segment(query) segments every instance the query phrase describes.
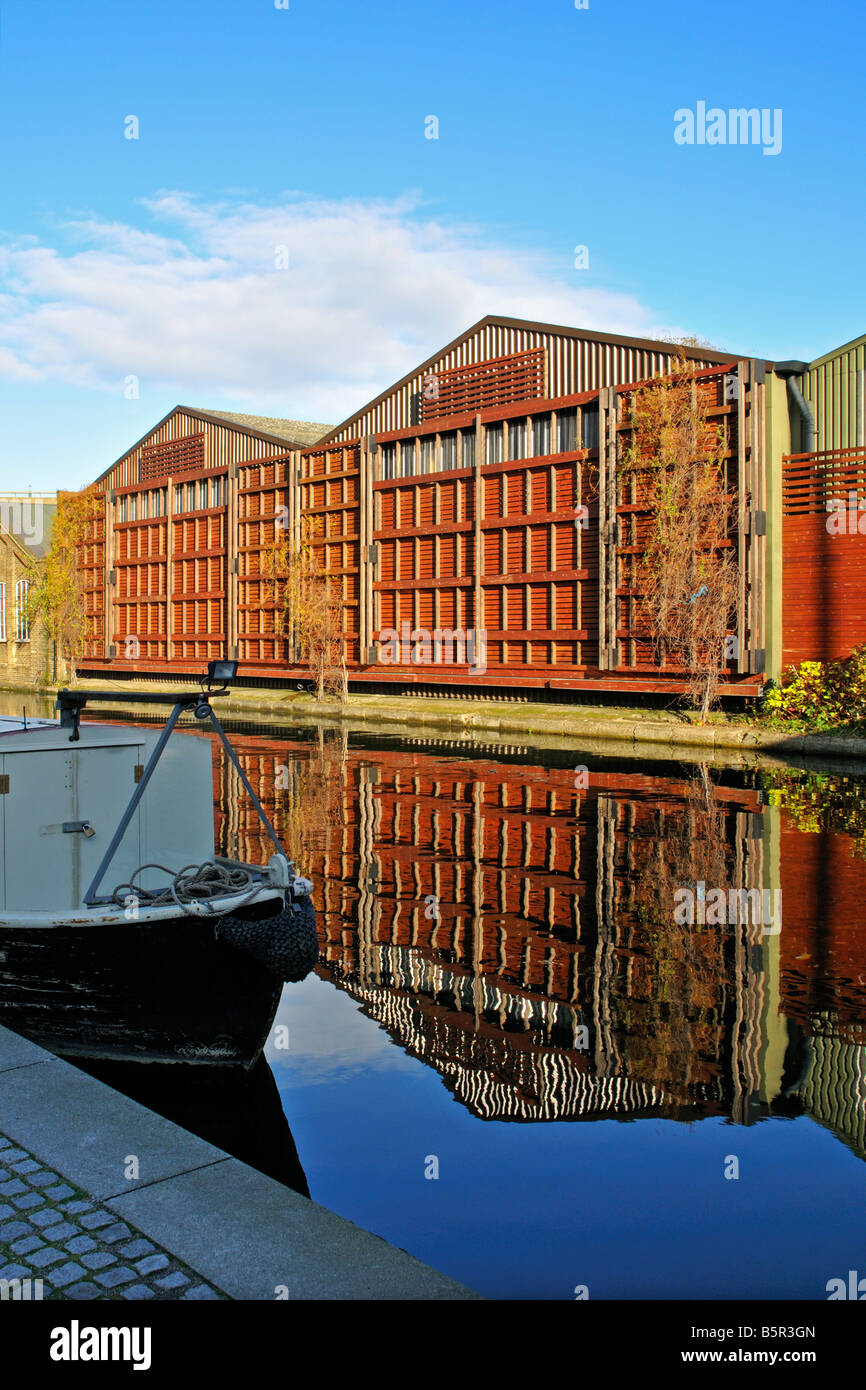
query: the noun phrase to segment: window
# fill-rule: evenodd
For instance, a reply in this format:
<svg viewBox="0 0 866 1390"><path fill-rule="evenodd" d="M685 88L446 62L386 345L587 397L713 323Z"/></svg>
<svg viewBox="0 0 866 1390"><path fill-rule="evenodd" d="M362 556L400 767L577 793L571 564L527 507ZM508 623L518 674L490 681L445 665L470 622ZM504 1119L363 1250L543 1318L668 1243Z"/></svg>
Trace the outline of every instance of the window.
<svg viewBox="0 0 866 1390"><path fill-rule="evenodd" d="M400 475L405 477L414 476L415 472L415 439L403 441L400 446Z"/></svg>
<svg viewBox="0 0 866 1390"><path fill-rule="evenodd" d="M118 499L118 521L123 524L127 519L127 498L125 494Z"/></svg>
<svg viewBox="0 0 866 1390"><path fill-rule="evenodd" d="M518 460L525 457L525 445L526 437L525 420L508 422L508 439L509 459Z"/></svg>
<svg viewBox="0 0 866 1390"><path fill-rule="evenodd" d="M462 431L462 465L467 468L474 467L476 455L476 434L475 429Z"/></svg>
<svg viewBox="0 0 866 1390"><path fill-rule="evenodd" d="M182 486L176 486L174 494L174 510L179 513L184 511L183 497L184 491Z"/></svg>
<svg viewBox="0 0 866 1390"><path fill-rule="evenodd" d="M440 465L442 470L451 470L457 468L457 438L456 433L448 433L442 435L440 440L441 454L441 463Z"/></svg>
<svg viewBox="0 0 866 1390"><path fill-rule="evenodd" d="M588 448L596 448L598 445L598 433L599 419L597 411L591 412L583 411L582 423L583 447Z"/></svg>
<svg viewBox="0 0 866 1390"><path fill-rule="evenodd" d="M532 456L540 456L550 453L550 415L535 416L532 421Z"/></svg>
<svg viewBox="0 0 866 1390"><path fill-rule="evenodd" d="M558 411L557 419L558 441L558 452L564 452L572 450L576 447L576 409Z"/></svg>
<svg viewBox="0 0 866 1390"><path fill-rule="evenodd" d="M6 617L6 586L5 582L0 582L0 642L7 642Z"/></svg>
<svg viewBox="0 0 866 1390"><path fill-rule="evenodd" d="M133 521L137 519L137 494L128 494L128 520Z"/></svg>
<svg viewBox="0 0 866 1390"><path fill-rule="evenodd" d="M148 519L149 513L149 493L146 492L142 493L140 498L141 504L141 519L144 520Z"/></svg>
<svg viewBox="0 0 866 1390"><path fill-rule="evenodd" d="M435 436L422 438L420 442L420 472L424 474L436 471L436 442Z"/></svg>
<svg viewBox="0 0 866 1390"><path fill-rule="evenodd" d="M487 464L498 463L502 461L503 443L503 434L501 425L488 426L485 432L485 460Z"/></svg>
<svg viewBox="0 0 866 1390"><path fill-rule="evenodd" d="M185 510L190 511L195 510L195 484L191 482L186 485L186 505Z"/></svg>
<svg viewBox="0 0 866 1390"><path fill-rule="evenodd" d="M394 442L382 445L381 449L382 457L382 471L381 475L383 479L393 479L396 475L396 445Z"/></svg>
<svg viewBox="0 0 866 1390"><path fill-rule="evenodd" d="M199 509L208 509L209 482L208 478L199 481L198 488L198 505Z"/></svg>
<svg viewBox="0 0 866 1390"><path fill-rule="evenodd" d="M25 578L16 582L15 602L16 641L22 642L29 641L30 637L29 624L26 612L26 601L29 585Z"/></svg>
<svg viewBox="0 0 866 1390"><path fill-rule="evenodd" d="M226 498L224 489L225 479L223 474L211 480L211 507L217 507L225 505Z"/></svg>

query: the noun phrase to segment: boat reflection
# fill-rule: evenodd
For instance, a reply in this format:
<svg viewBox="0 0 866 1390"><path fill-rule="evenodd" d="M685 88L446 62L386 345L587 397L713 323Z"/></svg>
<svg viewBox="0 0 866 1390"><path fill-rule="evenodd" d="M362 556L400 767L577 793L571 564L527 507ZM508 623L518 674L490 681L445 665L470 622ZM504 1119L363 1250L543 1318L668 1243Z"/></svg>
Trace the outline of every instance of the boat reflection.
<svg viewBox="0 0 866 1390"><path fill-rule="evenodd" d="M191 921L183 926L32 932L21 938L6 932L0 953L0 1022L220 1148L309 1197L307 1183L272 1074L263 1054L283 988L281 980L251 957L215 939L212 924Z"/></svg>

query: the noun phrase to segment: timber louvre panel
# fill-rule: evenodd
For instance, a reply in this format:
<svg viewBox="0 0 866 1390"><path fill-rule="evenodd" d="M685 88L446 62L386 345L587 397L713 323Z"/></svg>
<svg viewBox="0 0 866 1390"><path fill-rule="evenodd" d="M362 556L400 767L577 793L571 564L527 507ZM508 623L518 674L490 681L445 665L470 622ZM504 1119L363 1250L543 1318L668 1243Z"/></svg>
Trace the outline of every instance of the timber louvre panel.
<svg viewBox="0 0 866 1390"><path fill-rule="evenodd" d="M109 532L109 519L106 513L107 499L104 489L97 489L95 494L102 499L102 513L90 519L87 527L80 565L83 575L83 592L85 611L85 632L83 658L102 659L105 655L106 570L107 539Z"/></svg>
<svg viewBox="0 0 866 1390"><path fill-rule="evenodd" d="M754 380L752 363L743 361L727 372L721 367L698 373L693 384L711 424L721 428L728 492L737 502L737 528L726 544L736 546L738 555L739 595L736 618L737 654L731 657L738 671L756 675L763 671L765 528L755 520L767 503L761 458L763 386ZM616 474L613 501L609 490L614 463L608 447L606 453L608 512L606 538L600 544L600 559L604 567L604 579L600 583L600 605L604 613L605 641L599 643L600 657L626 671L651 670L662 673L670 668L658 664L655 645L640 618L640 596L633 576L652 515L645 501L640 474ZM618 423L620 458L630 433L627 417ZM626 403L634 391L630 387L611 388ZM601 426L609 446L612 427L609 413ZM735 400L726 399L727 383L732 382Z"/></svg>
<svg viewBox="0 0 866 1390"><path fill-rule="evenodd" d="M299 480L298 515L309 531L309 540L318 567L340 591L344 608L344 648L347 667L356 669L362 662L361 641L362 632L361 595L368 583L366 568L371 562L361 555L361 506L362 484L366 486L366 476L362 479L362 456L369 467L369 451L362 451L360 438L302 452Z"/></svg>
<svg viewBox="0 0 866 1390"><path fill-rule="evenodd" d="M274 604L263 591L260 550L273 539L275 523L293 506L292 445L249 426L254 417L216 417L185 407L177 407L97 481L105 489L107 521L103 545L94 549L86 582L89 632L84 661L98 669L199 674L206 660L221 656L240 659L250 673L272 674L287 670L285 641L274 632ZM103 610L100 614L97 575L101 563L103 578ZM263 421L276 426L298 422ZM85 569L91 552L84 548Z"/></svg>
<svg viewBox="0 0 866 1390"><path fill-rule="evenodd" d="M866 630L866 600L863 588L863 575L866 570L866 513L860 508L866 494L866 448L860 447L784 456L783 461L782 504L784 668L808 660L827 661L846 656L863 641Z"/></svg>

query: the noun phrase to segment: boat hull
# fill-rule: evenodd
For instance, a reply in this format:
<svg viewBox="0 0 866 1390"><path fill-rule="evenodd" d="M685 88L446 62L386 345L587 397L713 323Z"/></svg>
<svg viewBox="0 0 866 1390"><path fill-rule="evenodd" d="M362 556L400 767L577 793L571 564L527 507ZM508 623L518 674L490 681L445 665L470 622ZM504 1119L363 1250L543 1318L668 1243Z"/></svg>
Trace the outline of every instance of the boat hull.
<svg viewBox="0 0 866 1390"><path fill-rule="evenodd" d="M66 927L53 930L0 927L0 1022L68 1060L98 1059L249 1068L258 1057L273 1022L283 983L259 961L215 937L215 922L179 916L148 925L125 923L108 926ZM243 909L253 919L271 915L282 903L266 902Z"/></svg>

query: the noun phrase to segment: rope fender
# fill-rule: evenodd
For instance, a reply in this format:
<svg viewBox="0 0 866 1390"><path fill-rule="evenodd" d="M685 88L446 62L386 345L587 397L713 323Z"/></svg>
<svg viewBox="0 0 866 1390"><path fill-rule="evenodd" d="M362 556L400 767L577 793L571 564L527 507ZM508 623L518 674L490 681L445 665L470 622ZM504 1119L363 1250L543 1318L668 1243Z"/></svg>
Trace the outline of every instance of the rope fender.
<svg viewBox="0 0 866 1390"><path fill-rule="evenodd" d="M319 953L314 908L308 895L293 901L288 901L281 912L271 917L253 920L234 915L222 917L216 925L216 936L231 946L244 951L264 965L279 978L287 982L299 982L309 974L317 962Z"/></svg>

